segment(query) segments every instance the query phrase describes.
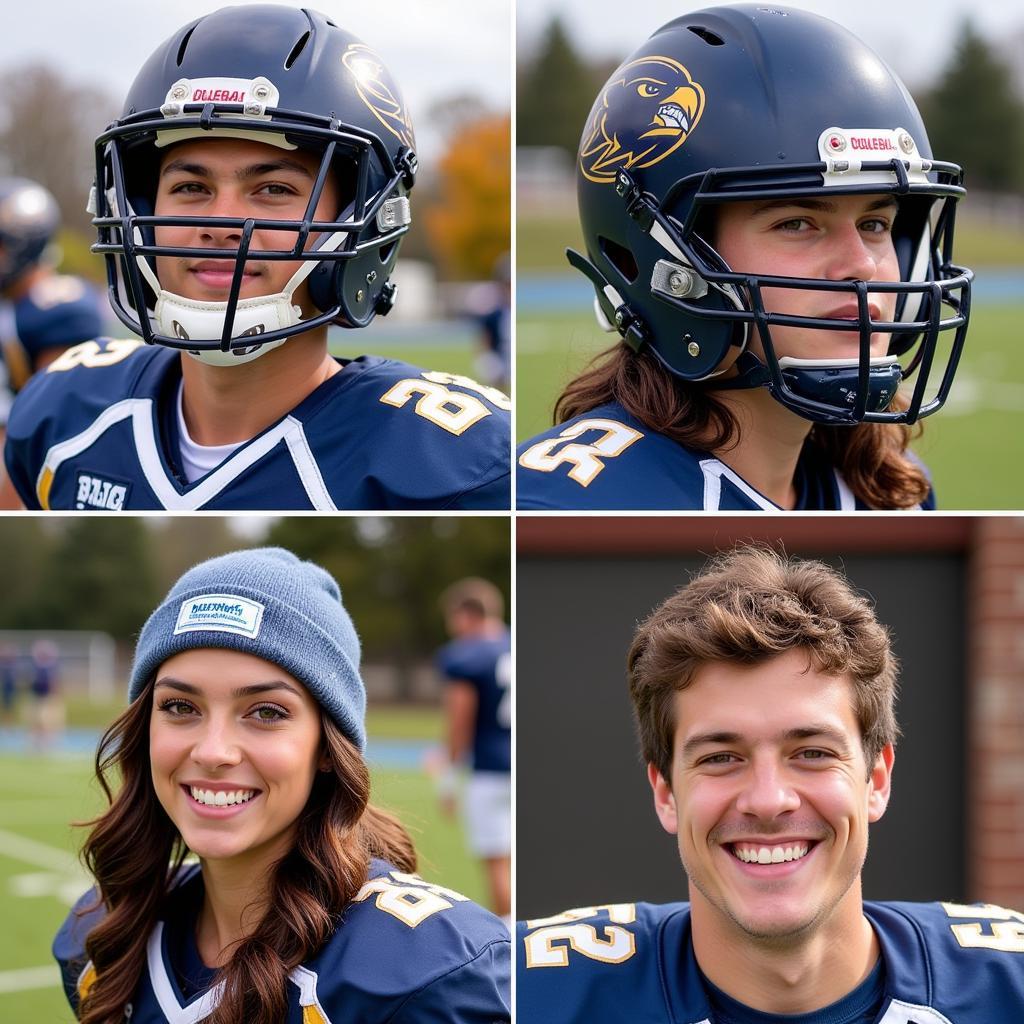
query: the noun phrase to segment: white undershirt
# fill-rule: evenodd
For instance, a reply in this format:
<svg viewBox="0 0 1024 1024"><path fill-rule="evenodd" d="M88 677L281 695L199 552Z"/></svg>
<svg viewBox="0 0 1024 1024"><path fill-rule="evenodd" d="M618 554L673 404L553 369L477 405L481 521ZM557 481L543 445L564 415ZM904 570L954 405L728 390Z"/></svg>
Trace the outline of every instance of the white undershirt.
<svg viewBox="0 0 1024 1024"><path fill-rule="evenodd" d="M187 428L183 412L183 382L179 386L176 405L180 445L181 464L187 481L191 484L220 465L245 442L230 443L223 445L207 446L201 445L192 440Z"/></svg>

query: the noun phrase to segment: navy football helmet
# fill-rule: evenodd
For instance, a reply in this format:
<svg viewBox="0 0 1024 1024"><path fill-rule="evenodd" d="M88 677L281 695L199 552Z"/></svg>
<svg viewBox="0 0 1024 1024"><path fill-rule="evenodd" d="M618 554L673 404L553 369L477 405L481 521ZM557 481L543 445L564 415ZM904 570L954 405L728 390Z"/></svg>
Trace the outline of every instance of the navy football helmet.
<svg viewBox="0 0 1024 1024"><path fill-rule="evenodd" d="M59 226L61 213L51 193L40 184L24 178L0 178L0 290L7 288L33 266L39 263Z"/></svg>
<svg viewBox="0 0 1024 1024"><path fill-rule="evenodd" d="M967 332L972 272L951 263L956 202L964 195L961 167L933 160L919 110L895 73L851 33L829 20L801 10L743 4L697 11L667 23L620 65L600 92L583 132L577 161L578 199L587 256L568 250L569 261L595 284L598 320L636 350L647 346L673 375L711 388L764 387L793 412L820 423L911 422L937 411L947 396ZM897 282L816 279L734 272L714 248L714 210L725 202L880 193L894 196L898 205L892 231L901 280ZM774 325L819 330L860 330L857 358L803 359L777 355L771 338ZM810 289L852 296L860 321L770 313L762 300L762 288ZM896 293L894 320L871 321L868 293ZM917 371L917 380L905 411L889 408L900 381ZM888 355L871 357L871 333L889 333ZM945 364L935 386L927 385L942 337ZM756 331L764 360L747 346Z"/></svg>
<svg viewBox="0 0 1024 1024"><path fill-rule="evenodd" d="M391 308L396 287L389 281L401 239L410 225L409 193L416 174L413 128L401 95L379 55L317 11L272 5L226 7L186 25L154 52L130 87L122 115L96 141L96 179L90 207L99 238L92 251L105 255L112 306L120 319L146 341L184 350L207 362L229 366L258 356L298 333L329 323L361 328ZM291 150L299 147L318 154L321 164L302 220L153 216L159 158L167 145L206 138L244 138ZM227 302L200 302L162 290L154 269L156 256L233 258L234 275ZM278 295L239 299L245 259L302 261L303 265ZM198 225L235 229L241 236L236 250L157 246L154 228ZM343 185L341 207L328 222L313 219L328 174ZM253 231L263 229L290 232L295 245L273 250L251 249ZM292 293L306 280L316 314L303 320Z"/></svg>

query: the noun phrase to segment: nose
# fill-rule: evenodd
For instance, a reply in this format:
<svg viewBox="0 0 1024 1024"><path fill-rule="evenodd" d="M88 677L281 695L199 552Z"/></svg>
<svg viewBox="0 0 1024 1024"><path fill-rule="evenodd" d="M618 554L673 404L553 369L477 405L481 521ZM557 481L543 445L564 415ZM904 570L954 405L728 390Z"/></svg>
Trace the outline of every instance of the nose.
<svg viewBox="0 0 1024 1024"><path fill-rule="evenodd" d="M783 770L774 760L762 759L753 761L745 777L743 787L736 801L737 810L744 814L766 820L771 820L784 813L795 810L801 805L799 797L786 778Z"/></svg>
<svg viewBox="0 0 1024 1024"><path fill-rule="evenodd" d="M868 281L876 279L878 275L878 258L865 239L855 221L851 220L834 229L831 242L825 279L838 281L847 280L857 280Z"/></svg>
<svg viewBox="0 0 1024 1024"><path fill-rule="evenodd" d="M231 725L228 721L215 718L209 718L203 723L200 735L196 738L191 751L191 759L199 768L214 769L238 764L241 759L241 753Z"/></svg>
<svg viewBox="0 0 1024 1024"><path fill-rule="evenodd" d="M247 215L241 202L227 190L221 190L204 209L204 216L212 218L229 218L242 219ZM199 230L200 237L205 244L214 247L227 246L236 247L241 239L243 229L239 226L223 226L207 223L201 226Z"/></svg>

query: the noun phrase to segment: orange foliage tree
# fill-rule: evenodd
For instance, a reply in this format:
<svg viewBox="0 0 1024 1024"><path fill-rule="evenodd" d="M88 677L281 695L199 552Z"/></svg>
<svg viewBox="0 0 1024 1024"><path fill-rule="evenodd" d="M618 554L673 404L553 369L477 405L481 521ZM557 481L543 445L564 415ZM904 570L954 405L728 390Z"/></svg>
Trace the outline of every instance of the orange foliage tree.
<svg viewBox="0 0 1024 1024"><path fill-rule="evenodd" d="M511 244L511 163L510 118L506 115L486 115L467 124L453 137L440 165L440 180L436 199L423 214L432 250L443 275L450 279L478 279L491 277L499 257L509 252Z"/></svg>

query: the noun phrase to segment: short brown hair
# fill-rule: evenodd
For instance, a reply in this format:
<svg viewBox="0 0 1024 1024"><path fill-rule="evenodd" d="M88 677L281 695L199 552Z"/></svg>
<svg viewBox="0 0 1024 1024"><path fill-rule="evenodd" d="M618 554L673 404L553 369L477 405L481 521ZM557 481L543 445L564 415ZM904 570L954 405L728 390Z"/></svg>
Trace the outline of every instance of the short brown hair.
<svg viewBox="0 0 1024 1024"><path fill-rule="evenodd" d="M467 577L453 583L442 592L440 599L441 608L446 615L458 611L465 610L486 618L502 618L504 613L504 599L498 587L488 580L477 577Z"/></svg>
<svg viewBox="0 0 1024 1024"><path fill-rule="evenodd" d="M879 623L870 604L838 571L821 562L788 557L764 545L745 545L713 558L700 574L660 605L637 629L628 656L629 685L644 759L669 780L675 728L674 694L689 687L701 666L720 661L752 666L795 648L806 650L815 669L833 676L847 675L852 679L854 708L869 769L884 746L895 741L899 733L894 710L898 669L887 629Z"/></svg>

